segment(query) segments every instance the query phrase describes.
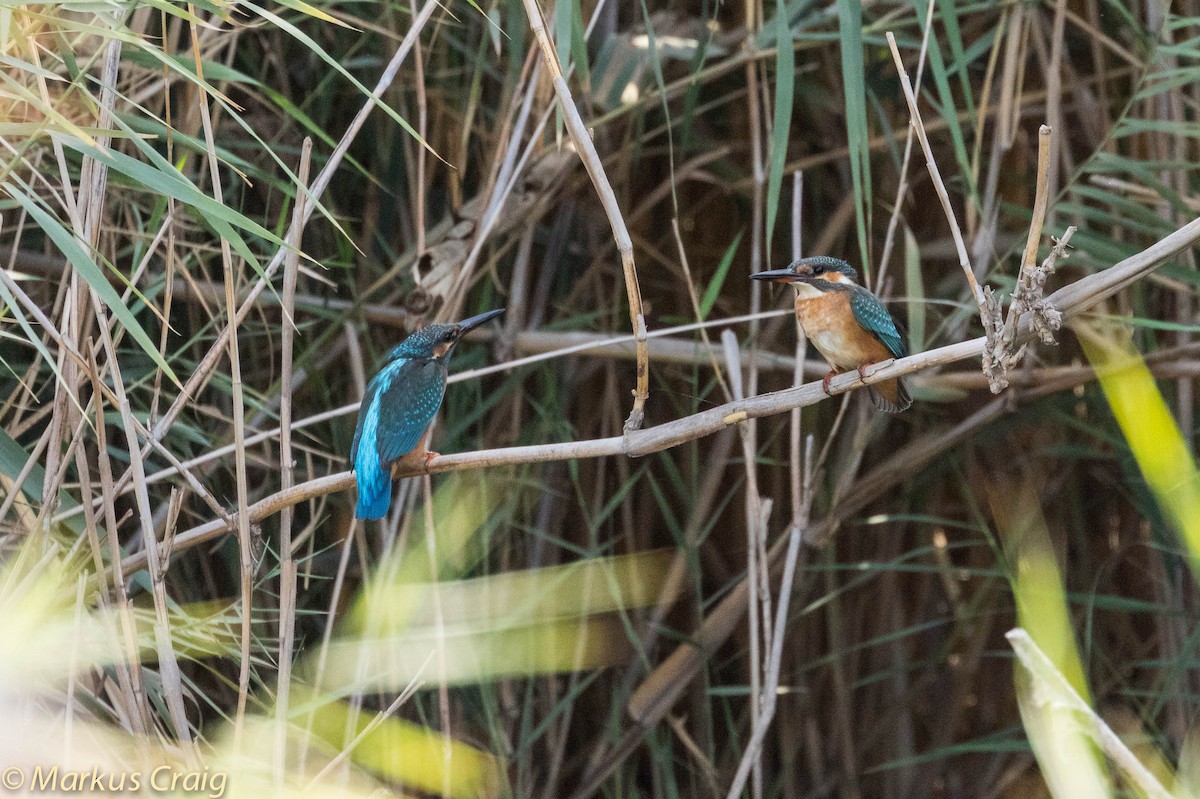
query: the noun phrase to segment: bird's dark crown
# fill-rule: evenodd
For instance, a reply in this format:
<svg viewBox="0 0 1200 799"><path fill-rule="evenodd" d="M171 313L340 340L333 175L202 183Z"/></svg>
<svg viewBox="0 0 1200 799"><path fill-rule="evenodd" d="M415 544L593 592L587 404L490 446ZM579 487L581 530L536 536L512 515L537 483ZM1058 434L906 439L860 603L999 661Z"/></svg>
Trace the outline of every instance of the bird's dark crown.
<svg viewBox="0 0 1200 799"><path fill-rule="evenodd" d="M823 274L831 272L838 272L857 282L857 272L850 264L843 260L829 256L814 256L795 261L788 266L789 270L818 278Z"/></svg>
<svg viewBox="0 0 1200 799"><path fill-rule="evenodd" d="M418 330L411 334L391 351L388 360L400 358L434 358L443 357L450 352L462 333L458 324L433 324Z"/></svg>
<svg viewBox="0 0 1200 799"><path fill-rule="evenodd" d="M411 334L392 350L388 357L389 361L404 358L419 358L443 360L449 356L458 340L469 331L502 314L505 309L495 309L468 318L455 323L429 325Z"/></svg>

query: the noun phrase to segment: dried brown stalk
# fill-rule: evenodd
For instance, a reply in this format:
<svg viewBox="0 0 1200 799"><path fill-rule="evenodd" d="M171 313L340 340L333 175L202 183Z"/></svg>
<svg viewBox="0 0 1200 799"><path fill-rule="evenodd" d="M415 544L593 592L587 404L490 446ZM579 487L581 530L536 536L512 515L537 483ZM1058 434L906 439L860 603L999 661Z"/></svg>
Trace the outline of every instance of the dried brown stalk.
<svg viewBox="0 0 1200 799"><path fill-rule="evenodd" d="M750 593L748 607L750 664L751 718L752 736L761 738L766 729L762 689L761 651L763 640L771 637L769 625L770 595L766 570L766 529L772 501L761 496L758 485L756 434L748 419L737 423L746 479L744 509L747 531L747 582ZM726 330L722 335L731 389L735 402L744 398L742 372L736 337L732 331ZM742 786L747 777L758 775L761 769L760 749L749 749L743 762L746 772L740 776ZM741 785L735 793L731 788L730 796L741 794ZM757 781L751 790L757 790Z"/></svg>
<svg viewBox="0 0 1200 799"><path fill-rule="evenodd" d="M241 645L237 703L234 729L235 739L234 750L239 750L249 692L252 633L252 607L254 574L257 568L249 516L246 512L249 503L245 441L245 412L237 322L236 285L237 280L230 243L222 236L220 246L225 296L226 323L229 334L226 338L230 371L234 437L235 475L241 595ZM224 202L218 157L216 152L215 137L207 96L198 104L208 156L209 174L214 199L219 203ZM203 76L203 64L197 27L194 23L191 27L191 38L194 63L198 76ZM136 439L130 438L130 448L137 448ZM189 3L189 10L194 16L196 8ZM116 361L114 352L110 358L115 365Z"/></svg>
<svg viewBox="0 0 1200 799"><path fill-rule="evenodd" d="M638 430L644 421L644 408L648 395L648 352L646 342L646 327L638 278L634 261L632 240L627 229L615 194L604 170L603 164L571 96L558 61L557 52L546 31L543 15L536 0L523 0L527 16L546 65L550 73L558 102L572 142L584 164L607 215L622 262L632 324L637 343L636 382L633 407L625 423L626 432Z"/></svg>
<svg viewBox="0 0 1200 799"><path fill-rule="evenodd" d="M915 126L910 125L906 133L905 144L893 209L887 226L882 254L879 261L879 267L875 282L875 293L880 293L884 286L884 281L904 201L908 193L909 183L909 170ZM933 27L933 14L937 4L932 0L928 4L917 64L917 68L914 85L920 87L925 63L929 40Z"/></svg>
<svg viewBox="0 0 1200 799"><path fill-rule="evenodd" d="M1020 361L1025 347L1017 348L1015 342L1018 320L1027 311L1031 311L1035 331L1045 344L1054 344L1054 334L1061 324L1061 314L1043 299L1045 281L1054 270L1057 260L1066 257L1066 248L1076 228L1069 228L1040 267L1035 264L1043 226L1047 214L1052 148L1052 128L1043 124L1039 131L1039 145L1036 189L1031 224L1017 282L1007 316L1003 321L1000 303L989 286L985 291L986 296L983 319L989 345L983 356L983 369L993 393L998 393L1008 385L1007 373Z"/></svg>
<svg viewBox="0 0 1200 799"><path fill-rule="evenodd" d="M137 517L140 524L144 549L139 553L145 557L143 567L149 570L155 612L154 637L164 695L175 733L186 747L192 740L183 698L182 678L170 634L170 622L165 582L166 561L161 556L153 523L153 518L133 413L125 391L124 380L119 369L112 369L111 377L130 457L134 481ZM117 363L116 353L109 330L104 305L92 291L93 306L97 319L105 354L110 363ZM93 359L90 370L95 394L100 395L99 370ZM116 520L110 516L108 521L115 546ZM112 503L105 503L106 510Z"/></svg>
<svg viewBox="0 0 1200 799"><path fill-rule="evenodd" d="M124 659L116 664L119 685L125 697L125 716L132 731L142 736L148 730L151 716L139 659L140 652L126 585L120 559L121 549L117 534L114 503L105 501L103 510L109 556L112 567L111 577L104 568L96 570L104 584L111 583L117 605ZM112 475L107 446L105 424L96 425L96 447L101 493L108 496L107 490L111 489ZM82 500L87 503L90 486L85 452L81 447L77 452L78 470L81 478ZM90 535L101 529L94 510L88 506L86 516L86 527ZM89 362L88 376L93 386L100 386L100 378L92 367L93 357ZM98 419L103 419L103 405L99 395L95 396L94 407Z"/></svg>
<svg viewBox="0 0 1200 799"><path fill-rule="evenodd" d="M293 556L292 511L289 507L280 513L280 574L279 643L276 708L275 772L278 776L276 786L282 788L282 776L287 773L286 752L292 659L294 645L297 565ZM288 243L292 249L285 260L284 285L282 299L285 319L281 339L280 463L281 469L281 489L288 490L294 483L294 471L291 432L292 381L294 326L294 303L307 197L302 190L297 191ZM308 184L313 140L307 136L303 142L297 176L300 188Z"/></svg>
<svg viewBox="0 0 1200 799"><path fill-rule="evenodd" d="M912 125L915 129L926 160L931 179L948 221L953 240L959 255L960 264L973 297L982 310L984 295L975 277L967 250L946 189L937 167L911 84L893 34L889 31L886 35L909 108Z"/></svg>

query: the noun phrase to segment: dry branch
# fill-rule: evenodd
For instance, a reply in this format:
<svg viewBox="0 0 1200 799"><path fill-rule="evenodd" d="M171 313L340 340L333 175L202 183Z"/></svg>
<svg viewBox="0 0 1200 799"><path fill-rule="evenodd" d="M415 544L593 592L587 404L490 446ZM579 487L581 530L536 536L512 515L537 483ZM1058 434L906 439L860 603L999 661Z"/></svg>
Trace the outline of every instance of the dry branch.
<svg viewBox="0 0 1200 799"><path fill-rule="evenodd" d="M890 30L886 35L910 111L911 123L916 132L924 154L932 182L948 221L953 239L959 255L960 264L973 297L982 310L984 295L976 279L965 244L950 201L949 196L938 170L910 81L894 38Z"/></svg>
<svg viewBox="0 0 1200 799"><path fill-rule="evenodd" d="M1051 302L1044 298L1045 282L1055 270L1058 260L1067 258L1070 240L1077 229L1073 226L1067 229L1061 239L1056 240L1054 248L1040 266L1033 263L1022 266L1005 322L1000 324L999 305L988 288L988 307L992 312L988 338L990 343L983 356L985 374L992 392L997 394L1008 385L1007 375L1018 363L1024 352L1024 345L1017 346L1017 324L1028 311L1031 327L1044 344L1055 344L1054 334L1061 328L1062 316Z"/></svg>
<svg viewBox="0 0 1200 799"><path fill-rule="evenodd" d="M915 127L911 124L906 132L904 152L898 176L897 188L892 212L887 227L874 290L878 294L883 288L895 235L904 201L907 196L909 188L909 171ZM921 86L929 40L933 27L933 15L937 4L931 0L927 7L914 84L917 89Z"/></svg>
<svg viewBox="0 0 1200 799"><path fill-rule="evenodd" d="M429 461L428 472L435 473L499 466L621 455L640 457L715 433L747 419L769 416L817 403L827 397L819 380L805 385L732 402L687 417L615 437L563 443L522 446L437 456ZM1062 312L1064 320L1092 307L1152 271L1155 267L1200 241L1200 217L1153 245L1101 272L1091 274L1055 292L1047 300ZM833 394L981 355L987 340L981 337L898 359L869 372L864 380L855 371L834 377L829 387ZM249 507L250 521L261 521L284 508L314 497L349 489L355 483L352 472L341 472L311 480L266 498ZM229 525L221 519L186 530L175 537L176 552L227 533ZM145 566L145 553L137 553L123 561L127 574ZM1033 324L1025 317L1018 328L1018 341L1034 336Z"/></svg>
<svg viewBox="0 0 1200 799"><path fill-rule="evenodd" d="M983 367L993 393L997 393L1007 386L1006 373L1023 354L1015 349L1014 337L1017 319L1027 310L1032 310L1036 319L1035 328L1043 342L1053 343L1053 334L1061 323L1061 318L1052 304L1042 298L1040 289L1058 257L1062 257L1066 243L1073 231L1069 231L1039 271L1034 265L1047 209L1052 132L1050 126L1042 125L1039 132L1039 152L1036 191L1031 225L1022 263L1020 278L1006 322L1001 324L1000 304L991 288L982 289L977 282L949 197L934 160L914 94L893 35L889 31L886 36L899 73L912 120L923 149L933 184L946 214L967 282L978 305L988 344L983 354ZM1024 292L1018 300L1019 291Z"/></svg>

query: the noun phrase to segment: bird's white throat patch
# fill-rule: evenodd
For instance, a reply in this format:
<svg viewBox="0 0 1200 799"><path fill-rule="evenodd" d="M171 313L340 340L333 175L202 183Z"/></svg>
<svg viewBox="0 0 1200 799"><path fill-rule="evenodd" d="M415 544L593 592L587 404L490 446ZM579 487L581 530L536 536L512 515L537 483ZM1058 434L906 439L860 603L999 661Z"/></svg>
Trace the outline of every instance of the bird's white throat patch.
<svg viewBox="0 0 1200 799"><path fill-rule="evenodd" d="M792 284L796 291L797 298L806 299L816 298L821 296L825 293L809 283L801 282L797 282Z"/></svg>

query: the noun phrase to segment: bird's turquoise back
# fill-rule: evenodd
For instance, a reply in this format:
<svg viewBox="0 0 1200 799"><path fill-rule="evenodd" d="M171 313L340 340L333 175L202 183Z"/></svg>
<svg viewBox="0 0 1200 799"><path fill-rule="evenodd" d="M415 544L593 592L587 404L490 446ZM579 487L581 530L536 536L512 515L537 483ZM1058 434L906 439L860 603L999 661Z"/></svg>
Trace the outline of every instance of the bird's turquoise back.
<svg viewBox="0 0 1200 799"><path fill-rule="evenodd" d="M891 314L878 298L868 290L858 285L851 290L850 303L851 309L857 322L879 339L896 358L906 357L908 353L906 344Z"/></svg>
<svg viewBox="0 0 1200 799"><path fill-rule="evenodd" d="M446 367L439 361L424 359L406 359L399 362L389 382L381 387L379 393L379 420L376 432L378 456L382 463L390 463L415 449L443 401L447 375Z"/></svg>

